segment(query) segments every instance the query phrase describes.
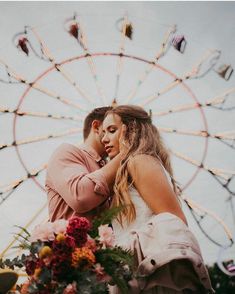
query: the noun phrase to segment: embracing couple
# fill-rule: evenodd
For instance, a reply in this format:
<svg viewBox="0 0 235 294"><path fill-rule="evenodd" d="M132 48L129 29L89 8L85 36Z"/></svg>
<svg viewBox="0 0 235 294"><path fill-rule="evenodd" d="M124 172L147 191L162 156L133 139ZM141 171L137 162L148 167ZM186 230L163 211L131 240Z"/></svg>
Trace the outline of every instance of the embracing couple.
<svg viewBox="0 0 235 294"><path fill-rule="evenodd" d="M68 144L62 144L53 154L48 165L46 181L50 221L58 219L68 219L73 216L85 216L90 220L108 207L122 206L123 208L112 225L114 232L116 245L133 250L135 258L137 273L142 278L130 282L130 293L213 293L207 271L203 262L199 246L195 238L189 229L178 198L179 190L174 179L169 155L157 129L152 123L151 118L145 110L140 107L131 105L122 105L115 107L103 107L94 109L85 119L83 133L85 143L78 147ZM110 293L120 293L117 288L111 286Z"/></svg>

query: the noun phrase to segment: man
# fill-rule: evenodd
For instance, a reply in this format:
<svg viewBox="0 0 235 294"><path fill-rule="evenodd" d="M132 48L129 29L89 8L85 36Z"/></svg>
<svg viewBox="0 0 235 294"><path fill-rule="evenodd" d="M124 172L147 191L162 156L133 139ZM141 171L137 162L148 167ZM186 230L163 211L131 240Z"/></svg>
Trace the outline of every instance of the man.
<svg viewBox="0 0 235 294"><path fill-rule="evenodd" d="M111 195L117 169L122 158L121 154L116 157L105 165L103 158L106 154L103 144L101 143L102 135L102 124L105 114L112 107L101 107L93 110L85 119L83 132L84 144L78 147L68 144L63 144L56 149L51 158L48 164L46 180L46 188L48 197L49 215L50 221L54 221L57 219L68 219L73 216L84 216L91 220L95 216L108 206L108 200Z"/></svg>

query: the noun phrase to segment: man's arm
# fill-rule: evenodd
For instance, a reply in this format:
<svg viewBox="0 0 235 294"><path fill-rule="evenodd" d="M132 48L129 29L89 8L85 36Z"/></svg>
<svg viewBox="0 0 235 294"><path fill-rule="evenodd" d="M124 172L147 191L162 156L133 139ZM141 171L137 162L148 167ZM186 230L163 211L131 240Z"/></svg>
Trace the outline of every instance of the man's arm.
<svg viewBox="0 0 235 294"><path fill-rule="evenodd" d="M104 166L99 170L103 172L102 173L105 179L110 190L112 190L115 180L117 169L119 168L121 160L123 159L123 155L124 154L120 153L111 160Z"/></svg>
<svg viewBox="0 0 235 294"><path fill-rule="evenodd" d="M52 157L48 164L46 185L54 190L61 195L64 200L72 209L78 213L85 213L93 209L103 203L110 195L110 191L114 182L117 169L121 159L113 160L101 169L95 171L91 173L87 169L84 158L82 155L82 151L78 152L78 150L74 151L75 147L67 144L63 147L58 149Z"/></svg>

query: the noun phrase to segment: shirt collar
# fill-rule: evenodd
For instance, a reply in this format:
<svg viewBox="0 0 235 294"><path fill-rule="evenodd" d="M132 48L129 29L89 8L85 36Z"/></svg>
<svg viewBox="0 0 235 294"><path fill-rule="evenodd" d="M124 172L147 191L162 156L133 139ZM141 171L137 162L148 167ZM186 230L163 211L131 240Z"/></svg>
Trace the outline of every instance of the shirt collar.
<svg viewBox="0 0 235 294"><path fill-rule="evenodd" d="M88 145L84 143L79 146L83 151L84 151L90 155L97 163L101 161L102 159L102 157L98 154L94 148L89 145Z"/></svg>

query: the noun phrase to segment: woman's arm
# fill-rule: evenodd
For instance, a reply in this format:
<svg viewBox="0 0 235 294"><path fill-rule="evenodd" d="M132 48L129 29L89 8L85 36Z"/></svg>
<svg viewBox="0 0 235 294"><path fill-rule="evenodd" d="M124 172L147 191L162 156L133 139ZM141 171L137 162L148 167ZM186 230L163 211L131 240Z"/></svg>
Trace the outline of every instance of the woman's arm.
<svg viewBox="0 0 235 294"><path fill-rule="evenodd" d="M147 204L152 211L157 214L164 212L168 212L173 214L177 216L183 220L187 225L187 222L176 195L171 186L168 180L164 170L159 161L151 156L142 154L144 155L135 155L129 162L128 166L128 170L134 182L134 185L143 199Z"/></svg>

